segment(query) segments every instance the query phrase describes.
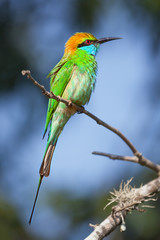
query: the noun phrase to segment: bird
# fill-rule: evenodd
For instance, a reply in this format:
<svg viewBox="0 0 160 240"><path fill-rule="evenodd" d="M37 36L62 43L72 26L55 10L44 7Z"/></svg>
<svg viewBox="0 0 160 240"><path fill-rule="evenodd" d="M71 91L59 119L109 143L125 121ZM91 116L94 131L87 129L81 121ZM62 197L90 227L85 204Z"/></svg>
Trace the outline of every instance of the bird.
<svg viewBox="0 0 160 240"><path fill-rule="evenodd" d="M98 51L101 44L114 40L121 39L117 37L106 37L98 39L90 33L81 32L77 32L69 38L65 45L64 55L55 67L51 71L48 76L50 79L50 91L54 93L55 95L60 96L64 99L68 100L79 106L83 106L89 102L91 94L93 91L95 86L97 69L97 63L95 57ZM57 142L58 138L62 131L65 125L72 115L76 113L77 109L73 106L67 107L64 103L56 101L55 99L49 99L44 134L43 139L49 126L49 131L47 143L42 163L39 172L40 176L36 194L29 221L29 224L31 224L32 218L43 177L48 177L50 173L50 170L52 158Z"/></svg>

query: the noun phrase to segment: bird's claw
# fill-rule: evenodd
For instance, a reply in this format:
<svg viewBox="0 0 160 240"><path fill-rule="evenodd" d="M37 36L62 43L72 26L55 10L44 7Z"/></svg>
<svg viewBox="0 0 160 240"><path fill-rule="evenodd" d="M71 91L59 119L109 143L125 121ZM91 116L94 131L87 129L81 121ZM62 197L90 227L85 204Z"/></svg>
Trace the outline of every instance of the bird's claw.
<svg viewBox="0 0 160 240"><path fill-rule="evenodd" d="M83 113L84 107L82 106L80 106L82 110L77 110L78 115L79 114Z"/></svg>
<svg viewBox="0 0 160 240"><path fill-rule="evenodd" d="M68 107L71 107L72 105L72 101L70 99L68 102Z"/></svg>

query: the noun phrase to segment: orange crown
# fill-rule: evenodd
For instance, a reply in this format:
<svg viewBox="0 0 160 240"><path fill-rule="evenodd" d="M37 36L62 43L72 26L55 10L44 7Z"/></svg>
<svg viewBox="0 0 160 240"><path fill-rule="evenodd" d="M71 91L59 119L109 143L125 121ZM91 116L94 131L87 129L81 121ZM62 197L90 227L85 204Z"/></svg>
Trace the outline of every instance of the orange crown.
<svg viewBox="0 0 160 240"><path fill-rule="evenodd" d="M66 43L65 46L65 53L63 53L67 55L69 54L73 54L76 50L79 44L83 43L84 41L88 39L91 40L97 40L92 34L88 33L79 32L81 33L76 33L72 36L69 39Z"/></svg>

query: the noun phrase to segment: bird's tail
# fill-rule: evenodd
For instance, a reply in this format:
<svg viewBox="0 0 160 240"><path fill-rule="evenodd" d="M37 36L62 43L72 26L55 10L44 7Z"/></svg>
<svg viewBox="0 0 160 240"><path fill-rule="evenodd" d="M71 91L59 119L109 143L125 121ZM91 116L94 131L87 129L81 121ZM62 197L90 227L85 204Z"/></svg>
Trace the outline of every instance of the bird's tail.
<svg viewBox="0 0 160 240"><path fill-rule="evenodd" d="M51 163L52 158L55 148L57 141L57 139L54 144L52 143L48 143L46 149L44 157L39 171L40 175L38 186L34 202L31 213L29 221L29 224L31 224L32 218L34 211L38 196L41 184L44 176L47 177L49 176Z"/></svg>
<svg viewBox="0 0 160 240"><path fill-rule="evenodd" d="M43 178L43 176L40 176L37 190L36 195L32 209L29 221L29 224L31 224L32 218L34 211L37 199L39 192L40 188Z"/></svg>
<svg viewBox="0 0 160 240"><path fill-rule="evenodd" d="M39 171L40 175L41 176L49 177L47 176L49 176L51 164L52 158L55 148L57 141L57 139L54 144L52 142L47 144L47 145L44 157Z"/></svg>

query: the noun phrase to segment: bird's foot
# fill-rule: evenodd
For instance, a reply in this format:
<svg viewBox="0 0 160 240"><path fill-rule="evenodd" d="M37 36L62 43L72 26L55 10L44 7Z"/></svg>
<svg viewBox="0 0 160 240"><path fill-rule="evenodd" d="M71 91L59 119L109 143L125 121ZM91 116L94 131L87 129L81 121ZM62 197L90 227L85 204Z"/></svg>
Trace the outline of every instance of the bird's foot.
<svg viewBox="0 0 160 240"><path fill-rule="evenodd" d="M83 106L79 106L83 109L81 110L77 110L78 115L79 114L83 113L84 107Z"/></svg>
<svg viewBox="0 0 160 240"><path fill-rule="evenodd" d="M67 106L70 107L72 106L72 101L70 100L68 100L68 102Z"/></svg>

